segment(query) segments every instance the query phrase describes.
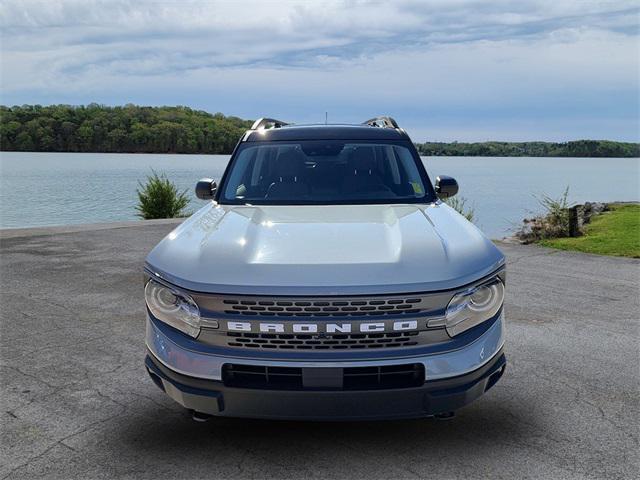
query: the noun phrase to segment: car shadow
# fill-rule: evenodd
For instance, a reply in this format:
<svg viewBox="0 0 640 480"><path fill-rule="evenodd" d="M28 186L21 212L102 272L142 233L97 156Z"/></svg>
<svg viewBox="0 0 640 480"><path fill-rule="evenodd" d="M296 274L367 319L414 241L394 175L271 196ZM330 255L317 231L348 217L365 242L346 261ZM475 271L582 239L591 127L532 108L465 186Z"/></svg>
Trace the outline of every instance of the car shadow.
<svg viewBox="0 0 640 480"><path fill-rule="evenodd" d="M534 432L545 429L532 407L507 398L487 395L482 399L459 411L452 420L439 420L431 418L406 420L344 422L319 422L241 419L214 417L204 423L194 422L186 410L148 412L150 415L137 415L120 424L119 440L147 451L159 453L170 448L173 455L192 455L194 450L216 452L232 450L250 452L270 458L274 455L285 457L304 454L309 449L323 452L323 456L339 456L346 450L359 450L369 455L385 456L391 453L469 449L476 445L494 445L498 443L523 441Z"/></svg>

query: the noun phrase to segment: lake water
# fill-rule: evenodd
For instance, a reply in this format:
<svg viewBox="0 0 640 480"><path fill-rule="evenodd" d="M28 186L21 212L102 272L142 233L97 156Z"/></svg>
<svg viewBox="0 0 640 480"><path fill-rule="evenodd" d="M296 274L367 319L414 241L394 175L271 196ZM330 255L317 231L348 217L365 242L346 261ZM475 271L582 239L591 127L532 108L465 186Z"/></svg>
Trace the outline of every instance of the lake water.
<svg viewBox="0 0 640 480"><path fill-rule="evenodd" d="M153 169L164 173L180 187L188 190L192 200L189 210L194 211L204 204L193 195L193 187L199 178L207 176L220 178L230 156L219 155L95 154L61 153L24 153L2 152L0 156L0 228L9 228L135 220L136 188ZM640 200L640 159L493 157L423 157L424 162L433 181L438 174L452 175L460 183L460 194L475 211L477 225L492 238L503 237L530 212L540 210L534 195L547 194L557 198L568 185L572 202L597 201Z"/></svg>

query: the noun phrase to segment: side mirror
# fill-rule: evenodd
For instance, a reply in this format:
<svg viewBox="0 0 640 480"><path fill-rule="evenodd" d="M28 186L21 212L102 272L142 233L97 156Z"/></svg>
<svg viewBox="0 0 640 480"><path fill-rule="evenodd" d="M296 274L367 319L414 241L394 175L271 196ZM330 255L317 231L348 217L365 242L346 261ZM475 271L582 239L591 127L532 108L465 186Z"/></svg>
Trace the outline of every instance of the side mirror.
<svg viewBox="0 0 640 480"><path fill-rule="evenodd" d="M217 188L217 184L213 179L209 178L203 178L197 182L195 189L196 196L200 199L205 200L211 200L214 198Z"/></svg>
<svg viewBox="0 0 640 480"><path fill-rule="evenodd" d="M436 178L435 187L435 191L439 198L444 199L452 197L456 195L459 189L457 181L453 178L445 175L441 175Z"/></svg>

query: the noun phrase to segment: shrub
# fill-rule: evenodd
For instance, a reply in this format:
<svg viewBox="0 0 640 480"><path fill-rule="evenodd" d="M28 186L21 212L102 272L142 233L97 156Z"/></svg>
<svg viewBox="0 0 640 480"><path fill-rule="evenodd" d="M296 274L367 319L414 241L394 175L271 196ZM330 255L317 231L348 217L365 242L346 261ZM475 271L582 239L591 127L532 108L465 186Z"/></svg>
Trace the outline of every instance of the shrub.
<svg viewBox="0 0 640 480"><path fill-rule="evenodd" d="M565 237L569 236L569 209L571 206L568 201L569 186L567 186L561 196L556 199L544 194L539 197L535 197L544 210L544 212L531 218L524 219L524 225L514 234L517 238L526 243L531 243L546 239Z"/></svg>
<svg viewBox="0 0 640 480"><path fill-rule="evenodd" d="M138 211L138 216L144 219L151 219L172 218L186 216L185 208L190 202L185 190L180 192L176 186L168 179L164 173L159 175L152 169L152 175L148 176L145 184L138 182L140 187L137 191L139 202L135 209Z"/></svg>
<svg viewBox="0 0 640 480"><path fill-rule="evenodd" d="M569 235L569 206L568 197L569 187L567 186L562 195L557 200L545 194L540 197L536 197L538 201L545 211L544 217L546 229L542 233L547 236L546 238L564 237Z"/></svg>
<svg viewBox="0 0 640 480"><path fill-rule="evenodd" d="M463 197L449 197L444 200L444 202L466 218L468 221L473 222L475 213L473 208L466 208L467 199Z"/></svg>

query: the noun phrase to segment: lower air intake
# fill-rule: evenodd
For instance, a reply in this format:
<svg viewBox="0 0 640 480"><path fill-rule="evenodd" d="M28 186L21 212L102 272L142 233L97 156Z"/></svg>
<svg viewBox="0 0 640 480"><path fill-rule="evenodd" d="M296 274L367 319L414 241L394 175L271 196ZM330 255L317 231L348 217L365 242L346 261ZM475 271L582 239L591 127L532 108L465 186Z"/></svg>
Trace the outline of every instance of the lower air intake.
<svg viewBox="0 0 640 480"><path fill-rule="evenodd" d="M364 367L334 368L326 368L273 367L233 364L227 364L223 366L222 378L225 385L230 387L258 389L284 390L370 390L408 388L420 386L424 383L425 375L424 365L420 363L410 364Z"/></svg>

